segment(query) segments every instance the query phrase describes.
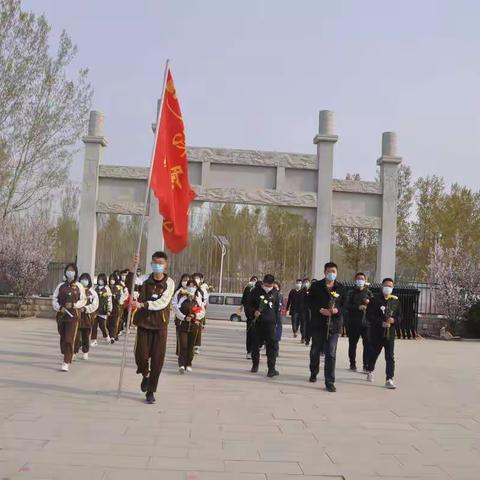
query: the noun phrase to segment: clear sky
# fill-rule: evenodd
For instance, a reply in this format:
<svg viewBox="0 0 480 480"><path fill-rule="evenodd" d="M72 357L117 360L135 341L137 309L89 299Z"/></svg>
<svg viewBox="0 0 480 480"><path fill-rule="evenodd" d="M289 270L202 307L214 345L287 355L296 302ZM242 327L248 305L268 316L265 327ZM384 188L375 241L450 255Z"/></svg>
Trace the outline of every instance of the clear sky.
<svg viewBox="0 0 480 480"><path fill-rule="evenodd" d="M150 126L155 117L156 101L160 94L165 59L169 56L186 124L187 143L193 146L231 147L314 153L313 137L318 127L318 110L329 109L335 112L339 141L336 148L335 177L342 177L348 172L359 172L364 179L373 179L383 131L392 130L398 132L400 152L417 177L434 173L444 176L449 183L457 181L477 190L480 177L480 27L480 1L470 0L242 0L24 0L24 6L38 13L45 13L56 37L61 29L66 29L79 48L76 65L89 67L91 82L95 90L93 108L105 112L108 145L105 161L112 164L148 165L153 138ZM78 178L80 164L76 162L74 176Z"/></svg>

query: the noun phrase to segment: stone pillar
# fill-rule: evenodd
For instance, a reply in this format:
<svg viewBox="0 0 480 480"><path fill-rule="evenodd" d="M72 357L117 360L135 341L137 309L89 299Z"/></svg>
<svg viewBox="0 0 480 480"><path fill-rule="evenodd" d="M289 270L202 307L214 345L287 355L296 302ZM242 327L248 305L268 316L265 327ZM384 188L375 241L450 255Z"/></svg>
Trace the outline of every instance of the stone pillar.
<svg viewBox="0 0 480 480"><path fill-rule="evenodd" d="M88 134L82 139L85 145L85 151L79 220L79 231L77 257L77 262L79 273L86 272L93 276L95 272L95 261L97 234L96 209L96 205L98 193L98 166L102 161L103 153L103 149L107 146L107 142L104 136L104 117L103 113L95 111L91 111L89 121L88 130Z"/></svg>
<svg viewBox="0 0 480 480"><path fill-rule="evenodd" d="M332 211L333 158L334 146L339 137L335 134L335 125L333 112L326 110L320 111L319 120L319 133L314 137L314 142L317 146L318 170L316 221L314 229L312 276L319 279L323 277L323 270L324 264L330 260Z"/></svg>
<svg viewBox="0 0 480 480"><path fill-rule="evenodd" d="M383 193L382 200L382 228L379 234L379 241L377 251L376 281L380 283L383 278L388 277L395 278L396 248L397 224L398 184L399 166L403 159L398 154L398 145L396 133L392 132L385 132L382 136L382 154L377 163L380 167L380 181Z"/></svg>
<svg viewBox="0 0 480 480"><path fill-rule="evenodd" d="M157 251L164 250L163 221L158 208L158 201L155 197L152 191L150 191L149 200L149 205L147 225L147 244L145 264L145 272L149 272L152 254ZM157 102L157 119L159 114L159 111L161 104L160 98ZM154 136L156 129L156 123L152 123L152 129Z"/></svg>

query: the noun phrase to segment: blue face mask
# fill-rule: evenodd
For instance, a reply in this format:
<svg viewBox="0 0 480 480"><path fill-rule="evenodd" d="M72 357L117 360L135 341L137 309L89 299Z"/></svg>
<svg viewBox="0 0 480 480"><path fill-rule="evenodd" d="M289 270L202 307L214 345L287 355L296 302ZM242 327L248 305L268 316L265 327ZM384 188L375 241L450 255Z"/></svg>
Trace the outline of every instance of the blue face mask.
<svg viewBox="0 0 480 480"><path fill-rule="evenodd" d="M70 282L74 280L75 276L75 271L66 271L65 275L67 280Z"/></svg>
<svg viewBox="0 0 480 480"><path fill-rule="evenodd" d="M151 264L152 272L155 274L159 274L164 273L165 268L163 264L159 264L153 263Z"/></svg>
<svg viewBox="0 0 480 480"><path fill-rule="evenodd" d="M326 276L326 279L329 281L335 281L337 277L337 274L333 272L328 272Z"/></svg>
<svg viewBox="0 0 480 480"><path fill-rule="evenodd" d="M365 285L365 280L361 279L357 279L355 282L355 285L360 288L363 288Z"/></svg>

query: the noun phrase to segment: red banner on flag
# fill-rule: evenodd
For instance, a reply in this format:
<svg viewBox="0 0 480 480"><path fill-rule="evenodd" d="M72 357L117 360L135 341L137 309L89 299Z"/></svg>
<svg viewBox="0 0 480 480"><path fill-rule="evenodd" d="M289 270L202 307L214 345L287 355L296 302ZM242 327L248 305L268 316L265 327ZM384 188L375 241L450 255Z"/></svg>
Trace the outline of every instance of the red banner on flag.
<svg viewBox="0 0 480 480"><path fill-rule="evenodd" d="M188 214L190 204L196 196L189 183L186 144L184 126L179 103L170 69L168 68L162 107L156 140L151 177L151 188L159 202L159 209L163 219L163 233L166 245L173 253L179 253L188 245Z"/></svg>

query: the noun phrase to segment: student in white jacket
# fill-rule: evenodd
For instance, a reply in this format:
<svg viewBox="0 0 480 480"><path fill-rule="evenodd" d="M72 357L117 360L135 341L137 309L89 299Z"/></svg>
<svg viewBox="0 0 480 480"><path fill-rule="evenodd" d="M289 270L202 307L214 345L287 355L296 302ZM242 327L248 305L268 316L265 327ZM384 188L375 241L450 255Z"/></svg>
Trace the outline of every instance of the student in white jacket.
<svg viewBox="0 0 480 480"><path fill-rule="evenodd" d="M76 265L72 263L66 266L64 273L66 281L59 284L56 288L53 294L52 303L53 308L57 313L57 326L60 337L60 346L63 356L62 371L67 372L72 361L74 352L74 345L79 325L81 310L87 302L85 290L82 284L77 281L78 277L78 270Z"/></svg>
<svg viewBox="0 0 480 480"><path fill-rule="evenodd" d="M204 282L204 275L198 272L193 274L192 277L198 290L198 292L201 297L202 304L205 310L208 304L209 292L207 283ZM194 350L194 354L199 354L201 349L202 344L202 340L203 330L205 328L206 320L204 316L201 327L196 338Z"/></svg>
<svg viewBox="0 0 480 480"><path fill-rule="evenodd" d="M185 289L180 290L173 305L175 314L175 323L177 328L178 342L178 357L179 373L191 372L196 338L202 327L202 322L205 316L202 298L194 281L189 280Z"/></svg>
<svg viewBox="0 0 480 480"><path fill-rule="evenodd" d="M106 326L107 319L113 309L112 298L112 292L107 284L108 282L107 277L105 273L99 273L97 280L97 285L95 290L99 300L99 305L92 327L91 342L91 346L97 346L98 344L97 340L98 328L101 330L104 340L107 344L111 344L110 339Z"/></svg>
<svg viewBox="0 0 480 480"><path fill-rule="evenodd" d="M83 360L88 360L89 355L90 339L91 332L94 321L99 305L99 299L98 295L93 287L90 275L87 273L83 273L80 277L80 282L85 289L86 297L87 301L80 314L79 329L76 337L74 354L76 355L79 351L81 346L83 354Z"/></svg>

